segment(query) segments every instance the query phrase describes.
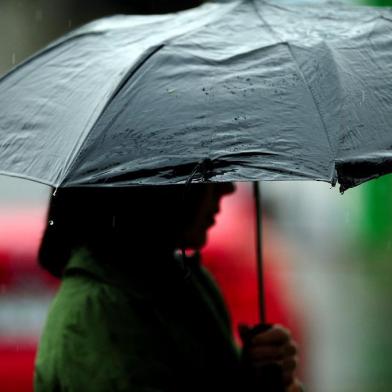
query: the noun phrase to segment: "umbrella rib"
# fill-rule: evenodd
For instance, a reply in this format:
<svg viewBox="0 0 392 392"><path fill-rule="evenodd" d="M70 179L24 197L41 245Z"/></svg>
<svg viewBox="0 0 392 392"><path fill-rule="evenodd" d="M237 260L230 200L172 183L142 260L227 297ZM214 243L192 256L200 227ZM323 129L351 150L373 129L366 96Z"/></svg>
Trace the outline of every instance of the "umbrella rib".
<svg viewBox="0 0 392 392"><path fill-rule="evenodd" d="M73 152L73 157L70 161L65 167L61 174L62 180L57 187L59 187L64 183L66 179L68 174L70 173L78 159L85 144L89 138L91 132L106 110L127 83L147 61L163 48L166 45L162 44L155 47L150 48L150 52L144 54L144 55L127 73L117 86L112 93L110 97L98 116L93 125L90 129L86 134L84 138L81 136Z"/></svg>
<svg viewBox="0 0 392 392"><path fill-rule="evenodd" d="M314 94L304 75L294 54L290 43L286 41L285 45L288 49L288 51L290 55L294 61L301 76L304 82L304 83L308 90L315 106L321 122L330 148L331 154L331 156L333 151L331 142L327 129L324 119L322 115L321 110L314 96Z"/></svg>
<svg viewBox="0 0 392 392"><path fill-rule="evenodd" d="M18 173L8 171L0 170L0 175L8 176L10 177L22 179L34 182L39 183L46 186L52 187L56 187L57 186L53 183L48 181L43 180L40 178L32 176L26 175L22 175Z"/></svg>
<svg viewBox="0 0 392 392"><path fill-rule="evenodd" d="M323 129L330 149L331 156L334 156L334 152L332 146L332 145L322 113L320 107L318 105L311 87L308 83L303 72L302 71L300 66L292 50L291 46L289 42L284 42L280 42L287 47L287 50L290 56L293 60L296 65L298 71L311 97L316 109ZM252 4L256 14L259 18L277 39L281 39L277 33L270 25L262 16L259 11L255 3L255 0L252 0ZM331 184L336 182L336 168L335 157L333 160L334 167L332 177L330 180Z"/></svg>

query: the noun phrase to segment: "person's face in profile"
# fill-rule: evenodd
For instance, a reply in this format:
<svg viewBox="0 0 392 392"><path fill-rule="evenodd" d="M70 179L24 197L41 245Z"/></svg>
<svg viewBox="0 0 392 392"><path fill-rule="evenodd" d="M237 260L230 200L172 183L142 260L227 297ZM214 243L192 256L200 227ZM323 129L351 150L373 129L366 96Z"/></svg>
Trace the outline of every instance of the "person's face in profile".
<svg viewBox="0 0 392 392"><path fill-rule="evenodd" d="M233 193L235 190L235 185L232 183L210 183L212 184L196 185L192 191L192 193L188 207L191 211L190 219L185 228L183 241L186 248L199 249L204 246L207 240L207 230L215 224L215 216L219 211L221 199L226 195Z"/></svg>

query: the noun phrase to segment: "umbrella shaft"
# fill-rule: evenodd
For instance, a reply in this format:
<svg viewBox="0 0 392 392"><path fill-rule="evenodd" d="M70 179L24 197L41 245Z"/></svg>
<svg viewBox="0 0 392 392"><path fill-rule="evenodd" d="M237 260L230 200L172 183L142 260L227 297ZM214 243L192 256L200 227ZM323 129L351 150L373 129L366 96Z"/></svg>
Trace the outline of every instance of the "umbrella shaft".
<svg viewBox="0 0 392 392"><path fill-rule="evenodd" d="M262 204L261 195L258 182L253 182L254 194L255 205L256 219L256 250L257 268L258 290L258 294L259 316L261 324L266 322L264 290L263 267L262 237Z"/></svg>

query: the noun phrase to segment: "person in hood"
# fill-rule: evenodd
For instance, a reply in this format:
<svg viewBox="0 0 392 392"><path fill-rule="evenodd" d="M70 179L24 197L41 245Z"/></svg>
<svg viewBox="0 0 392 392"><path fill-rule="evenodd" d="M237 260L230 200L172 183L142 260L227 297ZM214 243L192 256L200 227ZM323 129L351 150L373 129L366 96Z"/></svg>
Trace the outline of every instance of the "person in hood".
<svg viewBox="0 0 392 392"><path fill-rule="evenodd" d="M62 279L61 286L51 306L40 342L35 368L35 392L72 391L192 392L197 391L271 391L265 382L267 365L272 363L280 367L284 391L299 391L299 385L295 378L296 346L287 330L277 325L247 338L243 348L238 348L234 343L229 315L222 297L213 280L200 262L199 251L206 243L208 229L214 225L221 199L235 190L233 183L182 186L113 188L73 188L61 189L52 197L48 214L48 224L41 244L39 256L41 265L52 274ZM185 249L194 251L193 255L186 255Z"/></svg>

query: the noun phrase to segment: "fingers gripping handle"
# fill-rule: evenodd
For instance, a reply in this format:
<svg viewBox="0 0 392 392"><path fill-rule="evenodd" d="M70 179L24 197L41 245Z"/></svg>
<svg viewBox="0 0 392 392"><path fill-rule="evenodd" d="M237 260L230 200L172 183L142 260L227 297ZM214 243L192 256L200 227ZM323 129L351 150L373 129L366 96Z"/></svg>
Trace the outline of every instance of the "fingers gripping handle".
<svg viewBox="0 0 392 392"><path fill-rule="evenodd" d="M250 359L247 354L252 338L259 334L268 330L273 326L270 324L261 323L251 328L244 326L240 326L239 330L243 345L243 359L242 357L245 382L249 391L256 392L262 391L269 392L284 392L286 390L283 377L283 369L279 364L271 362L260 367L256 367L252 364Z"/></svg>

